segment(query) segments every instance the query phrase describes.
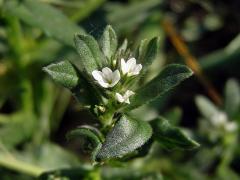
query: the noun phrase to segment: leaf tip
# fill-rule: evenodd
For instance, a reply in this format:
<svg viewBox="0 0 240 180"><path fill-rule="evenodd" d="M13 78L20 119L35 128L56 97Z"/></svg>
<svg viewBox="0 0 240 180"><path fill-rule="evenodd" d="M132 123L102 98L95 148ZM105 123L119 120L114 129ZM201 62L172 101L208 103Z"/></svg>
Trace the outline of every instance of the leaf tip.
<svg viewBox="0 0 240 180"><path fill-rule="evenodd" d="M51 65L49 65L47 66L42 67L42 71L48 74L50 74L49 66Z"/></svg>

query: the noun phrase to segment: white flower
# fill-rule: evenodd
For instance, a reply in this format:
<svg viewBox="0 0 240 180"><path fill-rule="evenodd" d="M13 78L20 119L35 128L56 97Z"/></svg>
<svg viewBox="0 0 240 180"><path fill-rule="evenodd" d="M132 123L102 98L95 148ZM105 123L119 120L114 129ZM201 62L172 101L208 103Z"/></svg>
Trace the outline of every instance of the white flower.
<svg viewBox="0 0 240 180"><path fill-rule="evenodd" d="M215 126L222 126L226 124L228 120L228 118L226 114L226 113L220 111L220 112L215 113L210 119L211 123Z"/></svg>
<svg viewBox="0 0 240 180"><path fill-rule="evenodd" d="M238 127L236 123L234 122L228 122L225 126L226 131L231 132L232 132L236 131Z"/></svg>
<svg viewBox="0 0 240 180"><path fill-rule="evenodd" d="M217 113L212 116L211 121L214 126L220 128L218 127L223 127L226 131L231 132L235 132L233 131L237 130L238 127L236 123L235 122L231 122L229 121L226 113L220 111L220 112Z"/></svg>
<svg viewBox="0 0 240 180"><path fill-rule="evenodd" d="M124 75L127 74L127 76L129 76L138 75L140 72L142 68L142 65L140 64L136 64L136 60L135 58L131 58L125 62L125 61L122 57L121 62L121 70Z"/></svg>
<svg viewBox="0 0 240 180"><path fill-rule="evenodd" d="M129 97L135 94L133 91L127 90L124 95L122 95L118 93L116 93L116 98L120 103L124 103L122 102L129 104L130 104Z"/></svg>
<svg viewBox="0 0 240 180"><path fill-rule="evenodd" d="M103 71L94 70L92 73L93 78L103 87L105 88L109 88L114 86L119 82L120 78L120 74L119 70L115 70L113 73L112 70L110 68L106 67L105 67L101 70Z"/></svg>

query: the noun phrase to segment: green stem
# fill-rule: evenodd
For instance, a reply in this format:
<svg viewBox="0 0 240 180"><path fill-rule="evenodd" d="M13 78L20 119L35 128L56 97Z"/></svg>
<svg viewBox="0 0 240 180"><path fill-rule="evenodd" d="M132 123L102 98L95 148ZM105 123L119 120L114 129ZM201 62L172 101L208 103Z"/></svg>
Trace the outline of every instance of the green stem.
<svg viewBox="0 0 240 180"><path fill-rule="evenodd" d="M101 180L102 178L101 177L101 173L100 168L96 168L92 171L90 171L90 173L83 179L86 180Z"/></svg>
<svg viewBox="0 0 240 180"><path fill-rule="evenodd" d="M222 156L221 161L217 168L217 172L221 177L221 175L227 167L228 167L232 160L234 155L234 151L236 147L237 141L237 135L236 133L234 134L228 134L228 135L224 137L224 148L223 152L224 151Z"/></svg>
<svg viewBox="0 0 240 180"><path fill-rule="evenodd" d="M23 51L22 40L22 36L21 27L19 21L16 17L8 16L6 18L7 24L8 22L7 35L9 44L11 48L12 53L10 54L13 56L13 60L17 70L20 70L23 64L22 57Z"/></svg>
<svg viewBox="0 0 240 180"><path fill-rule="evenodd" d="M29 176L38 177L41 173L45 172L43 171L45 170L40 167L32 165L22 161L20 161L16 159L11 157L3 156L1 154L0 159L0 165L3 167L20 172L26 174L31 175Z"/></svg>

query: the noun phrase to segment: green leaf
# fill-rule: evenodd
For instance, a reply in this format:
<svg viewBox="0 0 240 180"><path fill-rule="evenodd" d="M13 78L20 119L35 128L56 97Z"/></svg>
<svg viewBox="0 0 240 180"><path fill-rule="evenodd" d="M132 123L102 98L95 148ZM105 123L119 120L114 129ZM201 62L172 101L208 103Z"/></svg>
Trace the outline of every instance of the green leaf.
<svg viewBox="0 0 240 180"><path fill-rule="evenodd" d="M82 143L84 150L90 151L92 153L92 157L93 161L95 159L95 155L100 148L101 148L102 144L103 135L95 128L90 126L84 125L86 126L82 126L74 130L70 131L67 135L67 139L70 140L78 138L79 142Z"/></svg>
<svg viewBox="0 0 240 180"><path fill-rule="evenodd" d="M135 55L138 60L142 63L143 63L144 59L144 54L145 56L147 46L149 41L147 40L149 39L145 39L141 40L141 41L138 47L137 46L136 54L137 55Z"/></svg>
<svg viewBox="0 0 240 180"><path fill-rule="evenodd" d="M12 154L20 160L24 160L24 162L31 164L33 164L42 168L45 170L50 169L56 169L74 166L79 166L80 162L76 155L66 149L65 148L53 143L46 141L42 142L37 145L25 148L22 152L17 151Z"/></svg>
<svg viewBox="0 0 240 180"><path fill-rule="evenodd" d="M145 72L147 69L157 57L159 53L160 43L160 38L158 37L154 37L156 38L151 39L147 45L147 46L144 43L142 46L141 54L140 54L142 57L142 59L141 59L144 70ZM144 47L145 45L146 47ZM140 47L141 49L141 46Z"/></svg>
<svg viewBox="0 0 240 180"><path fill-rule="evenodd" d="M105 29L103 34L100 40L100 44L103 52L106 57L110 60L113 55L115 54L117 47L118 43L117 36L113 28L109 25L105 27Z"/></svg>
<svg viewBox="0 0 240 180"><path fill-rule="evenodd" d="M77 73L72 64L68 61L63 61L55 64L54 63L47 66L42 69L51 76L53 80L57 82L63 86L67 88L71 89L77 86L79 78L78 79Z"/></svg>
<svg viewBox="0 0 240 180"><path fill-rule="evenodd" d="M238 82L234 79L231 79L227 81L225 88L225 109L230 118L234 118L239 111L240 109L240 87Z"/></svg>
<svg viewBox="0 0 240 180"><path fill-rule="evenodd" d="M71 90L72 93L77 100L82 104L89 105L96 104L98 101L98 95L96 90L95 92L92 86L79 72L74 65L73 65L68 61L63 61L55 64L51 64L48 66L43 68L44 71L50 75L53 80L65 87Z"/></svg>
<svg viewBox="0 0 240 180"><path fill-rule="evenodd" d="M182 117L182 110L178 107L174 107L176 108L171 109L164 114L164 117L169 120L171 124L175 125L179 125Z"/></svg>
<svg viewBox="0 0 240 180"><path fill-rule="evenodd" d="M125 162L136 158L143 157L147 156L149 153L151 149L152 145L154 141L153 142L153 138L150 138L146 143L139 148L132 152L133 153L128 154L121 159L121 162Z"/></svg>
<svg viewBox="0 0 240 180"><path fill-rule="evenodd" d="M181 131L181 129L173 126L166 120L162 118L159 118L152 121L151 120L151 124L153 129L153 137L162 145L168 149L191 149L199 147L199 144L193 140Z"/></svg>
<svg viewBox="0 0 240 180"><path fill-rule="evenodd" d="M0 122L2 122L0 125L0 142L6 146L9 147L13 147L20 144L21 143L32 137L34 133L37 126L37 120L35 115L31 112L27 112L24 110L20 110L10 114L0 114Z"/></svg>
<svg viewBox="0 0 240 180"><path fill-rule="evenodd" d="M73 61L73 62L80 71L86 71L87 73L87 74L91 76L92 71L95 70L100 69L106 64L106 60L103 55L96 40L91 36L89 35L81 35L77 34L79 35L75 35L74 41L75 39L75 44L78 54L79 52L80 59Z"/></svg>
<svg viewBox="0 0 240 180"><path fill-rule="evenodd" d="M42 2L34 0L26 0L22 1L6 1L3 6L4 12L8 13L19 18L26 23L30 25L38 28L42 30L46 35L66 44L66 45L73 46L73 40L74 34L79 33L85 34L84 30L72 22L60 11L52 6Z"/></svg>
<svg viewBox="0 0 240 180"><path fill-rule="evenodd" d="M105 141L96 156L97 160L102 160L109 159L120 158L132 152L146 143L150 138L152 134L152 130L150 125L146 122L133 119L128 118L130 117L123 116L116 124L113 128L108 134Z"/></svg>
<svg viewBox="0 0 240 180"><path fill-rule="evenodd" d="M125 39L124 40L120 46L119 46L118 50L119 54L120 54L124 53L127 49L128 45L128 41L129 40Z"/></svg>
<svg viewBox="0 0 240 180"><path fill-rule="evenodd" d="M193 73L187 66L182 65L172 64L173 65L169 65L162 70L158 76L142 87L137 90L135 94L130 100L131 104L125 107L125 110L128 111L136 108L155 99L160 96L161 96L168 91L179 84L181 82L186 79L190 77Z"/></svg>
<svg viewBox="0 0 240 180"><path fill-rule="evenodd" d="M205 118L210 119L216 114L220 113L219 112L218 108L209 100L205 97L200 95L198 95L195 100L197 106L200 112Z"/></svg>

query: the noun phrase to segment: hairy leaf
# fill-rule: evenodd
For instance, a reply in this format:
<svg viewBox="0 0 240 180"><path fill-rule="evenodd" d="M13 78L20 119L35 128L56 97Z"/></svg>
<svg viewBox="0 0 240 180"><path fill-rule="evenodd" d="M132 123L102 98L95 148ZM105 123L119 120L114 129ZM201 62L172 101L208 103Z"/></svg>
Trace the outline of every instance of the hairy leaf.
<svg viewBox="0 0 240 180"><path fill-rule="evenodd" d="M169 65L162 70L158 76L142 87L137 90L135 94L130 100L131 104L125 107L125 110L128 111L136 108L144 104L149 102L162 95L177 85L184 80L190 77L193 73L187 66L182 65L172 64L173 65Z"/></svg>
<svg viewBox="0 0 240 180"><path fill-rule="evenodd" d="M98 130L93 127L85 125L86 126L82 126L74 130L70 131L67 135L67 139L69 140L78 138L83 145L84 147L83 147L84 149L92 152L92 158L95 159L95 153L101 148L102 144L102 140L103 136L102 135Z"/></svg>
<svg viewBox="0 0 240 180"><path fill-rule="evenodd" d="M106 63L106 60L103 55L96 40L91 36L89 35L81 35L77 34L79 35L75 35L74 41L75 39L75 44L78 54L79 52L80 59L73 61L73 62L80 71L86 71L87 74L91 76L92 71L102 68Z"/></svg>
<svg viewBox="0 0 240 180"><path fill-rule="evenodd" d="M158 37L154 37L156 38L151 39L147 45L147 46L143 44L142 51L141 49L142 57L143 55L141 62L142 60L143 67L146 72L147 69L157 57L158 53L159 55L160 38ZM147 47L144 47L145 46ZM144 49L145 48L147 49Z"/></svg>
<svg viewBox="0 0 240 180"><path fill-rule="evenodd" d="M79 79L77 73L72 64L68 61L63 61L55 64L54 63L47 66L42 69L51 76L53 80L59 83L63 86L67 88L71 89L77 86L78 85L78 81Z"/></svg>
<svg viewBox="0 0 240 180"><path fill-rule="evenodd" d="M146 48L148 44L148 39L145 39L141 40L141 41L139 45L136 50L136 54L135 55L138 60L139 60L142 64L144 60L144 56L146 52Z"/></svg>
<svg viewBox="0 0 240 180"><path fill-rule="evenodd" d="M105 56L109 59L111 59L111 57L115 54L117 47L118 43L117 38L117 36L113 28L109 25L105 28L105 29L103 34L100 40L100 44L103 52Z"/></svg>
<svg viewBox="0 0 240 180"><path fill-rule="evenodd" d="M132 152L143 145L144 144L148 141L152 134L152 130L150 125L146 122L133 119L128 118L130 117L123 116L116 124L113 128L108 134L105 141L96 156L97 160L102 160L109 159L120 158Z"/></svg>
<svg viewBox="0 0 240 180"><path fill-rule="evenodd" d="M53 80L65 87L70 89L72 93L75 97L80 103L89 105L94 104L98 101L98 95L95 90L94 92L92 88L92 87L78 71L69 61L63 61L58 63L49 65L49 66L43 68L44 71L50 75Z"/></svg>
<svg viewBox="0 0 240 180"><path fill-rule="evenodd" d="M173 126L166 120L162 118L160 118L153 120L151 123L153 130L153 137L162 145L168 149L191 149L196 148L200 145L198 143L193 140L181 131L181 129Z"/></svg>

